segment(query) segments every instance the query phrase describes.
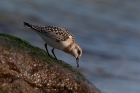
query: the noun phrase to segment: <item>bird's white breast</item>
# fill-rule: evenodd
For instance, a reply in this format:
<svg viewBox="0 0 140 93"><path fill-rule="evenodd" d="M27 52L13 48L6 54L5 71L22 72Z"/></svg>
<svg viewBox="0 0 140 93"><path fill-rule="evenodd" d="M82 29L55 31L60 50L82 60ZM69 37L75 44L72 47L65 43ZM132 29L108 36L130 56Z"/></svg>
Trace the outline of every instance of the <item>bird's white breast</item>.
<svg viewBox="0 0 140 93"><path fill-rule="evenodd" d="M62 41L58 42L55 40L46 36L41 33L36 31L37 32L39 36L41 36L42 39L50 46L57 49L62 50L70 45L72 41L72 37L70 36L66 41Z"/></svg>

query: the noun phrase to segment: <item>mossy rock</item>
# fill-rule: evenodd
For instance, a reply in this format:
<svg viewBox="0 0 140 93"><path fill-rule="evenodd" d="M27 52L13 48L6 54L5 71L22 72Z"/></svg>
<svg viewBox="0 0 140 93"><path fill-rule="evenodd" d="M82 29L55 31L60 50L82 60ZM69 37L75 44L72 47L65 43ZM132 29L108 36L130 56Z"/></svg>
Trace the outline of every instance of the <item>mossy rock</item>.
<svg viewBox="0 0 140 93"><path fill-rule="evenodd" d="M50 93L102 93L90 82L75 68L64 62L59 60L55 60L54 58L47 55L46 51L43 50L37 47L31 45L26 41L11 35L0 33L0 93Z"/></svg>

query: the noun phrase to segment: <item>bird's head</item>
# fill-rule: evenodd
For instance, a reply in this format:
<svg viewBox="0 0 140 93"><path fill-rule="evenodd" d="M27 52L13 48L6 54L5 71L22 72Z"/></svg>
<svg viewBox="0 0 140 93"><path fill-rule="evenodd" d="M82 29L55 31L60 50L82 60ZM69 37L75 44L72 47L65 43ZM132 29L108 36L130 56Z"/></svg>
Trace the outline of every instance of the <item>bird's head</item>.
<svg viewBox="0 0 140 93"><path fill-rule="evenodd" d="M78 68L79 66L79 60L82 55L82 49L79 45L75 44L72 49L71 51L71 55L72 55L76 58L77 66Z"/></svg>

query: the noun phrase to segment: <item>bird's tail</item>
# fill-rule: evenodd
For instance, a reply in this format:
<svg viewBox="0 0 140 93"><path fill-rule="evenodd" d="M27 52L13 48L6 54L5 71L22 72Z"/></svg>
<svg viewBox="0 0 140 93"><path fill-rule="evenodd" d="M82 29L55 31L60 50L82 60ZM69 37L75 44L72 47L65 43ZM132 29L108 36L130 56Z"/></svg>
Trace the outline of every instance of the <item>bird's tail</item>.
<svg viewBox="0 0 140 93"><path fill-rule="evenodd" d="M32 29L38 32L41 32L41 30L43 27L35 25L29 24L31 23L23 22L25 27Z"/></svg>
<svg viewBox="0 0 140 93"><path fill-rule="evenodd" d="M33 28L32 25L26 22L23 22L25 27L32 28Z"/></svg>

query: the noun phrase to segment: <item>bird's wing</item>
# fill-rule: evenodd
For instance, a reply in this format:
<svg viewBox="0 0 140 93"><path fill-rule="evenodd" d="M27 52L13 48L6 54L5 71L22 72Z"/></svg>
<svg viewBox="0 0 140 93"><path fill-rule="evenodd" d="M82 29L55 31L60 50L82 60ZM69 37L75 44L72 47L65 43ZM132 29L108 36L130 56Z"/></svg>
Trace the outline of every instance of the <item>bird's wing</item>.
<svg viewBox="0 0 140 93"><path fill-rule="evenodd" d="M38 32L42 33L42 34L51 38L59 42L60 41L64 41L70 38L71 36L73 40L73 44L75 41L74 40L74 36L69 32L63 28L58 27L54 26L40 26L34 25L24 22L24 26L28 27L37 31Z"/></svg>

